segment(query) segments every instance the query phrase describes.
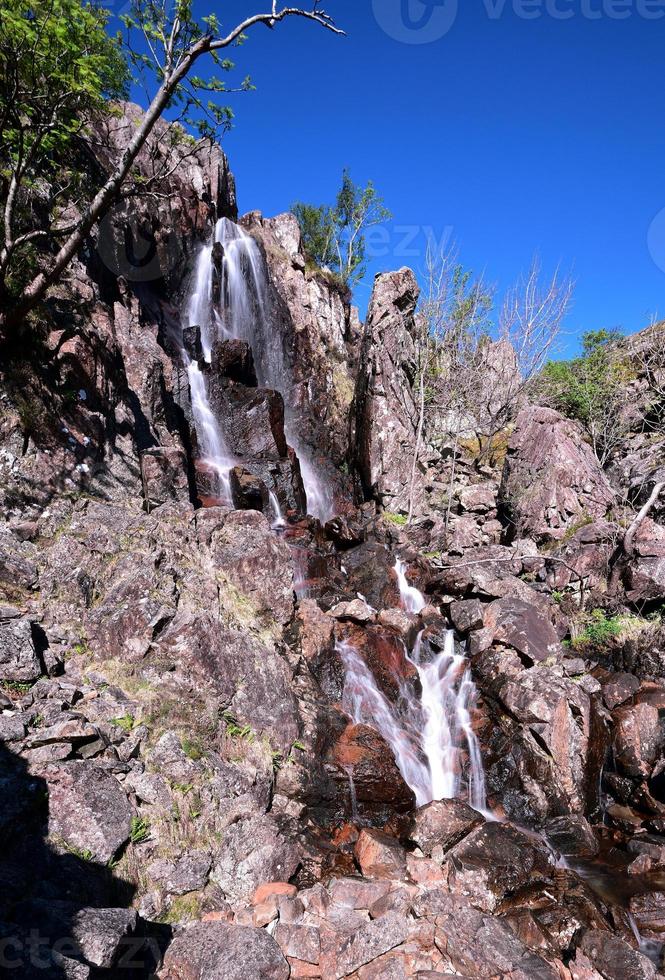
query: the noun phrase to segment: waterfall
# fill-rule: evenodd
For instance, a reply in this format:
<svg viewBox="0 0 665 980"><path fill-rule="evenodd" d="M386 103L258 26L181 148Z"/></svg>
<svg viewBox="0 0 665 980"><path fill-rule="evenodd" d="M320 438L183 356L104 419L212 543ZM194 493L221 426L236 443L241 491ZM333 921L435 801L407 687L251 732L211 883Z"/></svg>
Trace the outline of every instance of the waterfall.
<svg viewBox="0 0 665 980"><path fill-rule="evenodd" d="M403 685L400 706L392 705L378 687L371 672L355 648L347 642L338 643L336 648L345 668L345 683L343 695L343 709L356 724L365 724L378 731L390 748L403 778L414 793L418 807L437 799L464 797L474 809L484 812L486 808L485 779L479 744L471 725L471 712L476 705L477 693L464 657L455 653L454 634L450 630L447 635L444 650L428 662L423 656L422 632L418 637L411 654L406 657L417 669L421 687L420 699L408 685ZM462 778L461 753L466 748L469 758L467 779Z"/></svg>
<svg viewBox="0 0 665 980"><path fill-rule="evenodd" d="M281 339L273 327L267 287L267 271L262 254L252 235L225 217L216 223L212 243L202 248L198 256L192 280L192 287L186 307L186 318L189 326L200 326L202 347L206 361L210 362L212 349L216 340L229 338L242 340L252 347L258 383L262 386L279 391L283 395L285 406L285 432L287 440L298 454L310 514L325 522L333 515L332 494L299 436L291 399L292 383L286 354L283 349Z"/></svg>
<svg viewBox="0 0 665 980"><path fill-rule="evenodd" d="M402 604L407 612L418 614L425 606L427 602L421 592L413 586L409 585L406 574L406 563L397 558L394 568L397 578Z"/></svg>
<svg viewBox="0 0 665 980"><path fill-rule="evenodd" d="M277 530L285 527L286 523L281 510L278 499L273 491L269 491L269 498L273 513L273 518L272 529Z"/></svg>
<svg viewBox="0 0 665 980"><path fill-rule="evenodd" d="M203 455L203 463L217 477L217 488L219 496L225 503L231 504L230 471L234 465L234 461L226 445L214 415L209 404L204 376L196 362L190 360L186 352L182 351L183 359L186 363L190 389L192 409L198 438Z"/></svg>

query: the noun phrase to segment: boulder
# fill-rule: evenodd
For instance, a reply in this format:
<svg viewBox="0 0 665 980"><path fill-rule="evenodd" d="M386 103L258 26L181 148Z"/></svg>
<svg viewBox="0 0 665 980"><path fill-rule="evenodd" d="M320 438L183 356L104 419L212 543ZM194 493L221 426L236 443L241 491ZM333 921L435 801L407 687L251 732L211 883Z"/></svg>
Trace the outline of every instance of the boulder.
<svg viewBox="0 0 665 980"><path fill-rule="evenodd" d="M354 463L361 480L366 499L375 498L386 511L408 511L413 462L417 443L418 413L413 385L416 374L416 346L417 326L415 312L419 291L414 274L408 269L404 268L398 271L377 276L369 306L361 350L355 395L355 442L353 448ZM415 490L417 496L422 496L422 478L418 469Z"/></svg>
<svg viewBox="0 0 665 980"><path fill-rule="evenodd" d="M544 610L540 607L515 597L494 600L484 611L484 626L492 630L495 641L499 641L519 652L529 664L540 661L544 661L562 654L562 649L558 634Z"/></svg>
<svg viewBox="0 0 665 980"><path fill-rule="evenodd" d="M634 552L626 564L623 577L628 600L632 603L642 606L645 602L662 601L665 597L665 527L648 518L643 521L634 539Z"/></svg>
<svg viewBox="0 0 665 980"><path fill-rule="evenodd" d="M140 458L143 494L147 509L151 510L169 501L184 503L189 502L190 494L187 457L182 447L157 447L143 451Z"/></svg>
<svg viewBox="0 0 665 980"><path fill-rule="evenodd" d="M497 498L496 485L489 483L487 484L478 484L467 487L461 490L459 494L459 499L460 505L463 511L484 514L496 508Z"/></svg>
<svg viewBox="0 0 665 980"><path fill-rule="evenodd" d="M558 815L563 811L581 813L597 798L599 776L604 754L604 743L596 734L593 710L589 696L580 686L548 669L537 666L522 672L507 680L500 689L499 696L506 709L519 724L517 739L519 746L514 754L525 774L531 770L532 774L529 784L540 801L537 805L542 817Z"/></svg>
<svg viewBox="0 0 665 980"><path fill-rule="evenodd" d="M662 718L663 706L645 701L617 709L614 714L615 726L614 753L616 764L620 772L632 778L646 780L651 776L655 764L661 759L665 743L665 724Z"/></svg>
<svg viewBox="0 0 665 980"><path fill-rule="evenodd" d="M222 843L215 857L210 877L219 887L228 901L232 903L249 902L259 885L268 881L288 881L296 872L300 863L300 855L297 847L279 827L274 817L269 814L254 813L234 823L224 831Z"/></svg>
<svg viewBox="0 0 665 980"><path fill-rule="evenodd" d="M597 930L588 930L582 937L578 947L578 954L580 950L606 980L644 980L655 980L658 974L653 964L644 954L634 949L621 939L608 932Z"/></svg>
<svg viewBox="0 0 665 980"><path fill-rule="evenodd" d="M213 345L211 357L211 373L217 376L229 379L246 387L257 387L257 380L252 350L250 345L244 341L236 339L227 339L218 342Z"/></svg>
<svg viewBox="0 0 665 980"><path fill-rule="evenodd" d="M599 852L599 842L586 818L581 814L571 814L548 821L543 828L543 832L553 847L563 856L592 857Z"/></svg>
<svg viewBox="0 0 665 980"><path fill-rule="evenodd" d="M449 851L446 859L449 867L449 885L452 892L464 897L470 904L486 912L494 912L508 896L513 895L528 884L551 882L552 872L546 849L534 840L512 826L496 823L488 823L475 830Z"/></svg>
<svg viewBox="0 0 665 980"><path fill-rule="evenodd" d="M484 818L476 811L460 800L447 799L432 802L414 811L408 836L422 851L426 856L430 856L436 847L445 852L458 843L483 822Z"/></svg>
<svg viewBox="0 0 665 980"><path fill-rule="evenodd" d="M376 613L366 602L360 599L349 601L336 604L330 611L330 614L333 618L341 620L349 620L361 624L365 624L376 620Z"/></svg>
<svg viewBox="0 0 665 980"><path fill-rule="evenodd" d="M241 510L254 510L268 515L270 506L268 486L257 476L244 467L236 466L230 471L230 483L233 502L236 509Z"/></svg>
<svg viewBox="0 0 665 980"><path fill-rule="evenodd" d="M349 794L351 778L357 802L370 808L377 805L388 805L399 812L407 812L412 809L415 801L414 794L405 782L394 760L392 752L383 739L375 730L364 725L349 724L330 750L329 759L334 765L333 777Z"/></svg>
<svg viewBox="0 0 665 980"><path fill-rule="evenodd" d="M290 973L289 966L275 940L264 930L238 926L223 922L208 922L196 924L182 931L169 946L162 966L158 974L159 980L249 980L252 976L264 980L288 980Z"/></svg>
<svg viewBox="0 0 665 980"><path fill-rule="evenodd" d="M477 979L494 980L497 976L519 980L559 980L561 975L557 969L527 947L506 922L475 909L463 898L448 894L436 887L424 892L413 902L416 915L433 919L436 925L436 945L460 976Z"/></svg>
<svg viewBox="0 0 665 980"><path fill-rule="evenodd" d="M35 768L35 775L45 780L49 796L48 819L48 832L52 840L64 842L67 848L92 855L93 860L105 865L130 837L131 821L135 812L117 779L92 762L72 761L64 763Z"/></svg>
<svg viewBox="0 0 665 980"><path fill-rule="evenodd" d="M354 848L354 855L364 877L394 879L405 876L406 871L406 854L404 850L396 839L378 830L370 829L363 829Z"/></svg>
<svg viewBox="0 0 665 980"><path fill-rule="evenodd" d="M42 672L40 660L34 641L32 625L27 619L1 619L0 624L0 680L13 682L28 683L36 680Z"/></svg>
<svg viewBox="0 0 665 980"><path fill-rule="evenodd" d="M604 517L615 497L599 463L577 424L548 408L531 406L519 412L509 444L500 489L500 504L508 516L516 537L533 537L538 543L560 539L577 524Z"/></svg>
<svg viewBox="0 0 665 980"><path fill-rule="evenodd" d="M459 633L465 634L483 628L485 607L476 599L452 602L449 612L452 623Z"/></svg>

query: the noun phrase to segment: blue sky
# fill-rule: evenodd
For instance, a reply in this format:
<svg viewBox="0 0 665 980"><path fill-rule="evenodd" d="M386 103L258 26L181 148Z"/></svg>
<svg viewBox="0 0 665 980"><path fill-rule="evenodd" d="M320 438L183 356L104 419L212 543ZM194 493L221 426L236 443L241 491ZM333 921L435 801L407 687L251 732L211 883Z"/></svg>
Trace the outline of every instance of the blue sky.
<svg viewBox="0 0 665 980"><path fill-rule="evenodd" d="M539 251L545 268L571 268L577 283L575 305L567 325L566 351L576 349L575 337L585 330L619 326L628 333L643 327L652 313L665 316L665 216L654 225L649 249L649 228L665 206L665 101L662 78L665 43L665 0L532 0L457 0L435 0L421 45L401 18L400 0L327 0L325 5L349 34L338 39L310 24L289 21L272 32L260 26L234 55L239 75L251 73L258 91L235 97L236 127L223 141L238 183L240 210L260 209L268 216L287 209L297 199L320 203L333 199L344 165L358 182L373 179L395 217L356 297L361 309L366 305L374 272L406 265L422 270L426 235L450 236L458 243L461 261L504 289ZM261 0L228 0L216 10L225 23L262 6ZM413 18L425 13L421 0L408 0ZM575 12L566 21L550 15L552 8ZM647 20L644 11L663 16ZM540 15L525 20L524 10Z"/></svg>

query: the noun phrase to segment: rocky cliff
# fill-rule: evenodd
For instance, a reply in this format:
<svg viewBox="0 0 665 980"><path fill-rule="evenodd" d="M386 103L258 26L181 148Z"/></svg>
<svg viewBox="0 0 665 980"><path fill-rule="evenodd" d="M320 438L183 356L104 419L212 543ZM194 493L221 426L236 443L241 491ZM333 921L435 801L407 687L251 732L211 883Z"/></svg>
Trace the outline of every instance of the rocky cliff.
<svg viewBox="0 0 665 980"><path fill-rule="evenodd" d="M294 218L249 214L215 238L218 220L236 218L233 180L220 149L191 157L162 184L159 207L145 200L125 204L100 231L52 298L31 350L11 351L1 365L0 462L3 520L0 530L0 820L6 845L0 902L3 955L11 951L15 976L183 978L530 978L620 980L661 976L665 861L665 646L660 614L665 596L663 510L656 504L635 529L631 549L621 544L663 466L662 439L634 434L630 452L604 472L576 424L544 406L525 405L505 435L504 456L479 464L463 444L451 455L419 448L415 360L417 284L409 269L378 276L364 326L334 280L307 264ZM331 510L321 521L311 516L313 477L324 485ZM199 323L189 315L197 268L207 272ZM136 109L115 123L119 148ZM232 459L211 451L210 430ZM411 496L417 519L405 523Z"/></svg>

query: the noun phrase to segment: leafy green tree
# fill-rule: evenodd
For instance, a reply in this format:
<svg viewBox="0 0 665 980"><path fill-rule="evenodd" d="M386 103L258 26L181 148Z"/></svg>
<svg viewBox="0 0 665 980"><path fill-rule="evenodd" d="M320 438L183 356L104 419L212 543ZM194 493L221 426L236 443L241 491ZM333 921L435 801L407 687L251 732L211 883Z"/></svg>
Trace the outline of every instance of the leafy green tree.
<svg viewBox="0 0 665 980"><path fill-rule="evenodd" d="M126 96L129 72L119 44L106 33L107 13L78 0L2 0L0 7L0 199L3 205L4 240L0 249L0 294L5 303L30 270L35 245L68 230L54 224L66 204L71 204L86 191L86 173L76 155L95 115L104 109L105 99Z"/></svg>
<svg viewBox="0 0 665 980"><path fill-rule="evenodd" d="M622 336L618 330L602 330L585 333L582 338L582 355L571 360L550 362L544 367L539 383L539 395L547 400L557 410L581 423L589 436L594 450L601 464L605 464L621 441L625 430L624 416L626 383L630 376L630 366L620 347Z"/></svg>
<svg viewBox="0 0 665 980"><path fill-rule="evenodd" d="M159 120L168 109L171 143L187 145L182 126L197 125L200 139L207 139L230 123L232 113L219 100L225 93L250 88L247 78L235 89L229 89L217 73L231 71L234 65L220 53L243 43L249 30L261 24L270 28L293 16L306 19L336 33L342 33L316 0L311 0L311 8L280 7L279 0L267 0L268 11L249 15L225 33L215 14L196 19L189 0L135 0L131 13L123 18L125 37L116 43L105 36L105 17L94 5L78 0L0 0L0 163L1 167L0 206L4 212L0 254L0 338L6 339L41 302L82 247L94 227L120 198L141 190L135 164ZM92 166L75 170L71 152L92 152L91 130L104 98L123 94L127 83L126 59L148 96L149 106L124 150L110 165L110 172L95 185ZM209 60L213 74L205 77L193 73L201 59ZM63 216L66 203L75 216L70 223ZM29 262L27 250L40 250Z"/></svg>
<svg viewBox="0 0 665 980"><path fill-rule="evenodd" d="M356 284L364 277L366 270L366 233L369 228L390 220L393 216L386 207L371 181L363 188L353 182L348 170L343 171L342 184L334 206L304 204L300 202L293 205L292 210L299 222L303 239L303 247L310 260L321 268L327 268L338 275L344 286L351 287Z"/></svg>

